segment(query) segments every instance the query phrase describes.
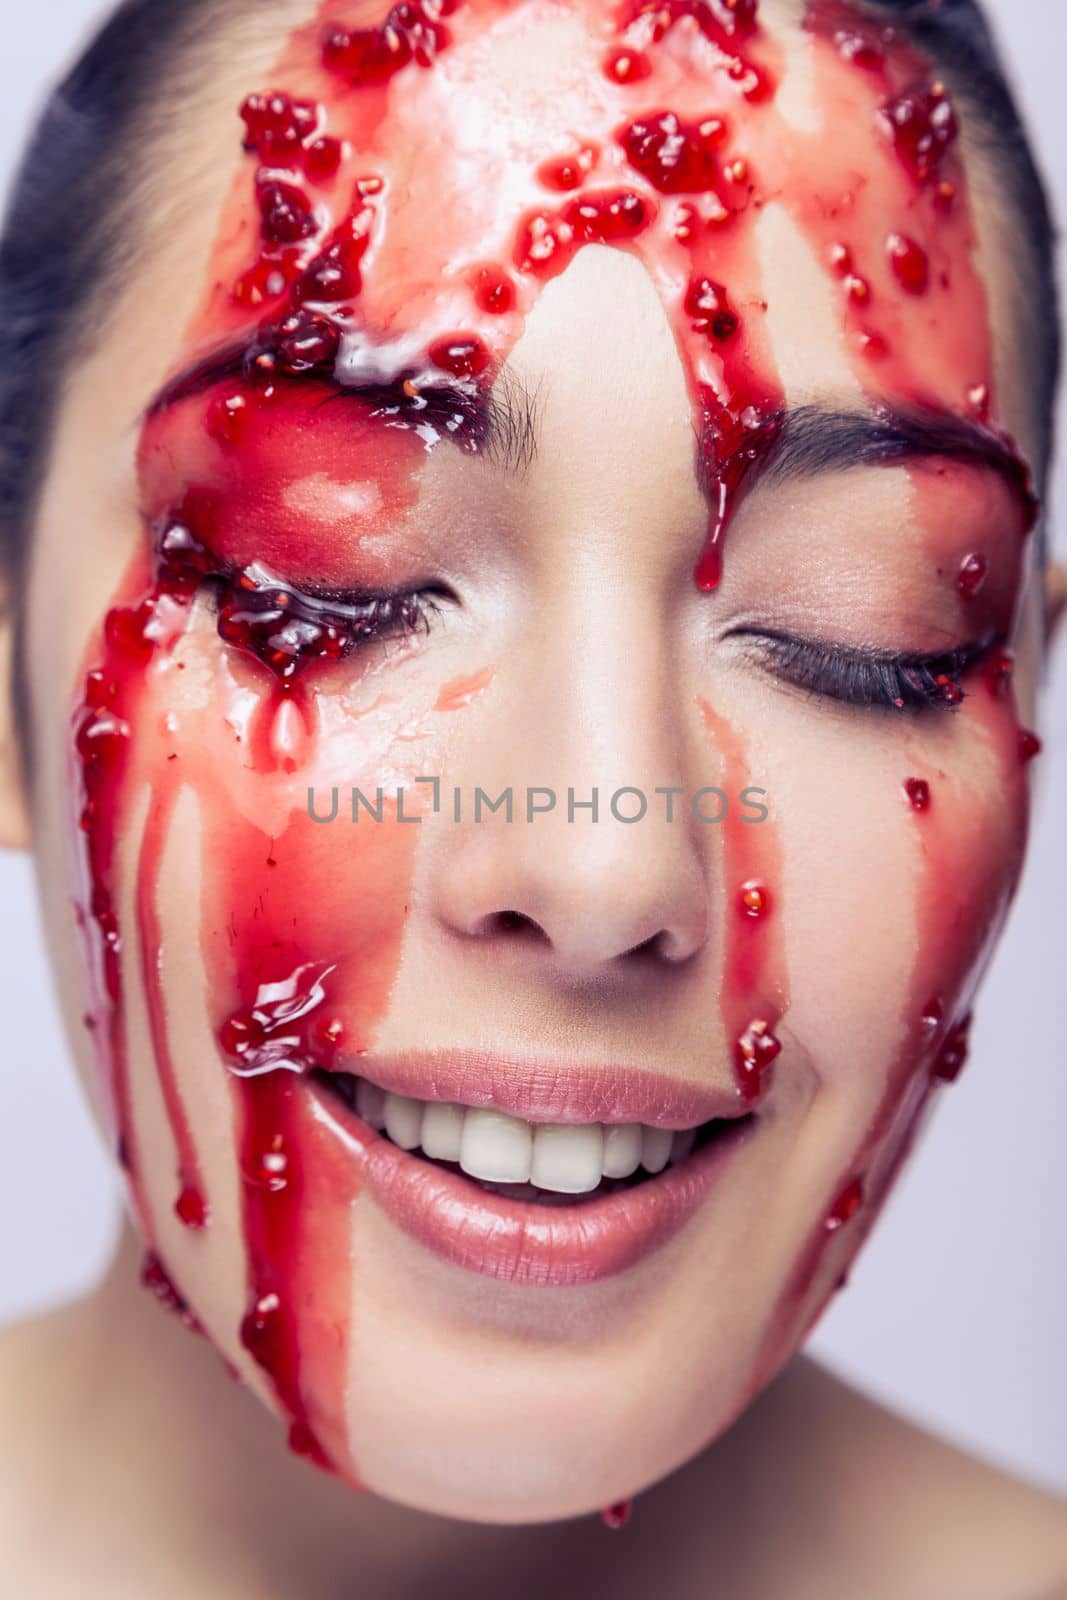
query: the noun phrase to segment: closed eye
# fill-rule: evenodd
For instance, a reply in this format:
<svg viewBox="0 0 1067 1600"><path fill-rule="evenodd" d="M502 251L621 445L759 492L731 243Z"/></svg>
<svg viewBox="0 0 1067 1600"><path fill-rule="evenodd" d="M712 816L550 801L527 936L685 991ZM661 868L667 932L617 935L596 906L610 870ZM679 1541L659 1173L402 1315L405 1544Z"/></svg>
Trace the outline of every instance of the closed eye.
<svg viewBox="0 0 1067 1600"><path fill-rule="evenodd" d="M965 697L960 678L989 655L997 643L995 636L936 654L882 652L871 649L856 649L783 634L747 632L743 634L752 650L778 679L818 697L827 697L855 707L881 707L898 710L955 710Z"/></svg>

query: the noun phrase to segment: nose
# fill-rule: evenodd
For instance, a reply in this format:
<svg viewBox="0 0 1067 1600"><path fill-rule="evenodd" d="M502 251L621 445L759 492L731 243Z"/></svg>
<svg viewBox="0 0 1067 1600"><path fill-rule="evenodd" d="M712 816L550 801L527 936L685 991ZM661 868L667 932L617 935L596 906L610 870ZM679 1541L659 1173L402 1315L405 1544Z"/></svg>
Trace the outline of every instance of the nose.
<svg viewBox="0 0 1067 1600"><path fill-rule="evenodd" d="M694 957L707 941L709 922L707 849L689 803L690 733L665 646L646 634L641 648L629 651L619 641L635 637L616 601L609 602L610 620L589 614L558 623L570 644L534 664L514 663L506 712L464 766L461 803L464 821L453 829L433 873L435 914L452 934L548 960L561 975L584 978L635 963L677 965Z"/></svg>
<svg viewBox="0 0 1067 1600"><path fill-rule="evenodd" d="M677 597L689 593L695 536L707 512L694 479L690 404L674 338L654 286L638 261L622 252L590 246L544 288L512 356L523 371L548 377L536 462L524 481L521 510L527 582L512 607L506 664L485 708L476 751L462 757L465 779L496 797L510 790L513 808L470 816L439 855L434 890L436 916L453 934L552 965L574 979L656 963L665 968L692 960L709 936L708 868L715 830L695 820L682 789L708 757L695 712L694 669Z"/></svg>

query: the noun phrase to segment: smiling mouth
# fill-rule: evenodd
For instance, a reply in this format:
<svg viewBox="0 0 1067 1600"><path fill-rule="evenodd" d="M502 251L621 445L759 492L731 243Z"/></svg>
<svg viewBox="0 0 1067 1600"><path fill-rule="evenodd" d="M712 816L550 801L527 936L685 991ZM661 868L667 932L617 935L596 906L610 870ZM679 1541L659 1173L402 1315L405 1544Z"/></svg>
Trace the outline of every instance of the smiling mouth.
<svg viewBox="0 0 1067 1600"><path fill-rule="evenodd" d="M469 1181L484 1193L544 1207L574 1207L647 1185L668 1169L682 1167L707 1146L736 1137L754 1116L712 1118L689 1128L669 1129L636 1122L573 1122L531 1121L496 1109L472 1107L451 1101L423 1100L387 1091L367 1079L342 1071L314 1072L316 1082L386 1141L431 1167Z"/></svg>

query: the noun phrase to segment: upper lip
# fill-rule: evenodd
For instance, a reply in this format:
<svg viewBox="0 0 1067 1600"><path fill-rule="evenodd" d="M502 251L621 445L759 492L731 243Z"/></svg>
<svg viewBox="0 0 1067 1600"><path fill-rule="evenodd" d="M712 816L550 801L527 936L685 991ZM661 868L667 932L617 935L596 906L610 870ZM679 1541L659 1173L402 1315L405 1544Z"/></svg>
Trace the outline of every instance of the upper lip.
<svg viewBox="0 0 1067 1600"><path fill-rule="evenodd" d="M737 1119L751 1110L735 1089L683 1080L644 1066L537 1059L486 1051L452 1050L371 1054L337 1060L334 1068L364 1078L390 1092L426 1101L449 1101L476 1108L491 1108L532 1122L583 1123L635 1122L666 1129L694 1128L712 1119Z"/></svg>

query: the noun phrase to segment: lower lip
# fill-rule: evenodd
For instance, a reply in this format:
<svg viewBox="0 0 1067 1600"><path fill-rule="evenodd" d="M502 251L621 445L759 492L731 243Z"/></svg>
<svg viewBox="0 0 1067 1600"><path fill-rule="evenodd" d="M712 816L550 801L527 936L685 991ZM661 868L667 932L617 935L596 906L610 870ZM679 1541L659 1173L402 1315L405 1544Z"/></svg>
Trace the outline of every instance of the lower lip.
<svg viewBox="0 0 1067 1600"><path fill-rule="evenodd" d="M639 1263L667 1242L699 1209L754 1131L754 1119L739 1121L681 1163L630 1189L570 1206L550 1207L506 1198L481 1190L475 1183L397 1147L370 1128L325 1090L314 1090L319 1105L350 1141L358 1142L364 1179L370 1192L388 1216L411 1237L449 1263L507 1283L535 1286L574 1286L602 1281Z"/></svg>

